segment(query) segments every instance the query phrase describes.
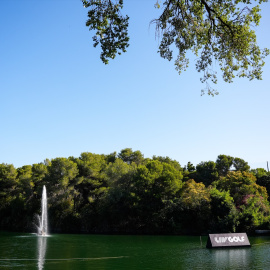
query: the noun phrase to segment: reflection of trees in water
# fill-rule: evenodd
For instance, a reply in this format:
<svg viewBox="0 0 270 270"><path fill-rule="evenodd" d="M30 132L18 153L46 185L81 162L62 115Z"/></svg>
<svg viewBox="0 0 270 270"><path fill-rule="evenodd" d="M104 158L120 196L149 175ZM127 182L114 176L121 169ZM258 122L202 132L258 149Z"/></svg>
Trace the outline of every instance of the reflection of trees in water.
<svg viewBox="0 0 270 270"><path fill-rule="evenodd" d="M40 237L42 236L38 237L38 270L42 270L44 266L45 254L46 254L47 242L47 237Z"/></svg>

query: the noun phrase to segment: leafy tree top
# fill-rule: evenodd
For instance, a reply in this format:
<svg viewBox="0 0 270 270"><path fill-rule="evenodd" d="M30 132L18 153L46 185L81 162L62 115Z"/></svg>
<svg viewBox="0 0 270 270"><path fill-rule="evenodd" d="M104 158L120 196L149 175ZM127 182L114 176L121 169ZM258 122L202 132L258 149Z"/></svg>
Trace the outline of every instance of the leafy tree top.
<svg viewBox="0 0 270 270"><path fill-rule="evenodd" d="M213 186L220 190L227 191L229 191L237 205L245 203L243 200L244 200L246 196L254 195L257 196L262 197L267 200L268 196L266 189L266 188L256 184L256 178L252 173L237 171L235 172L231 171L225 176L214 182L213 181Z"/></svg>
<svg viewBox="0 0 270 270"><path fill-rule="evenodd" d="M202 90L202 94L206 92L210 95L218 94L217 90L212 88L208 82L217 83L217 73L214 68L214 63L218 63L223 77L224 81L231 83L235 77L245 77L249 79L262 79L262 68L264 65L264 59L269 53L268 49L261 50L257 44L254 26L258 26L261 18L260 11L260 5L267 0L175 0L157 0L155 7L161 10L161 15L152 21L156 26L157 33L160 37L159 53L161 57L170 61L175 58L174 63L179 74L187 69L189 62L187 54L190 50L198 59L196 65L197 71L202 73L201 82L206 84L205 89ZM121 15L121 10L123 7L123 0L82 0L84 7L89 8L88 15L88 19L86 23L90 30L97 31L93 37L94 47L100 44L102 49L101 56L101 60L107 65L110 57L112 60L118 54L124 53L129 45L128 26L129 17ZM173 50L178 51L173 54Z"/></svg>

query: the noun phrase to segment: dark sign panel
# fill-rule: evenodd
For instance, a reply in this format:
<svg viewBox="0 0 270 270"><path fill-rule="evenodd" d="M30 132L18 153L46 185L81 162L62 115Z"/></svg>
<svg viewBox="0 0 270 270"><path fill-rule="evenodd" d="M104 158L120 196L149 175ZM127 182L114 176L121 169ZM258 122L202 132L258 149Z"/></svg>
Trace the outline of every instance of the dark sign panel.
<svg viewBox="0 0 270 270"><path fill-rule="evenodd" d="M209 234L207 243L206 247L209 248L229 247L249 247L251 246L247 236L246 233L229 233L225 234Z"/></svg>

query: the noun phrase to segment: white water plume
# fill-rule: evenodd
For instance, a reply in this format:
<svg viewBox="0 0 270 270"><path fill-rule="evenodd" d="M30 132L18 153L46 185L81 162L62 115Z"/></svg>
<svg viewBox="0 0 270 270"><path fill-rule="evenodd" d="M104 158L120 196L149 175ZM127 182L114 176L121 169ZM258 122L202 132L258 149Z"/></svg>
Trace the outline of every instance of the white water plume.
<svg viewBox="0 0 270 270"><path fill-rule="evenodd" d="M38 224L37 226L38 230L38 234L44 236L48 235L48 220L47 203L47 197L46 188L44 184L43 189L42 195L41 208L41 214L42 215L38 216Z"/></svg>

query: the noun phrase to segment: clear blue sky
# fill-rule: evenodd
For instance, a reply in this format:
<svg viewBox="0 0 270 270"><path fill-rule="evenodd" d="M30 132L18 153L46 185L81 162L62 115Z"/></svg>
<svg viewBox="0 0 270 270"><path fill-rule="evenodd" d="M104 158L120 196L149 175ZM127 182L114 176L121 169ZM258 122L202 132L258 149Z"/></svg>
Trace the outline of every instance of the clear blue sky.
<svg viewBox="0 0 270 270"><path fill-rule="evenodd" d="M0 0L0 7L0 84L1 98L0 163L14 164L15 167L42 162L47 158L78 156L83 152L90 152L100 154L108 154L128 147L142 152L146 158L154 155L167 156L178 161L183 167L190 160L194 165L202 161L215 160L220 153L242 158L248 162L252 168L266 167L266 161L270 161L270 57L267 58L262 81L249 81L245 79L236 79L233 84L222 83L221 79L217 85L220 95L213 98L209 96L200 96L200 91L204 86L199 82L200 75L194 68L195 62L191 61L190 68L179 76L171 62L161 59L157 52L159 42L155 38L155 28L148 23L160 13L153 7L156 0L125 0L125 9L130 17L130 46L127 53L113 60L106 66L99 60L99 50L92 47L92 34L85 26L88 11L83 8L80 0ZM260 27L256 29L259 46L270 48L270 4L264 3Z"/></svg>

